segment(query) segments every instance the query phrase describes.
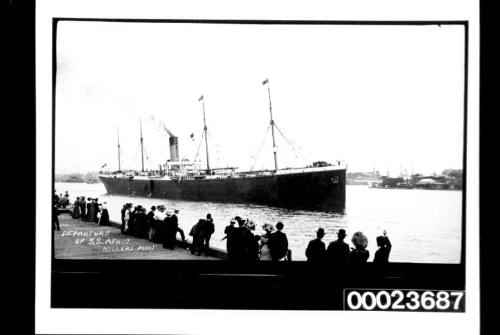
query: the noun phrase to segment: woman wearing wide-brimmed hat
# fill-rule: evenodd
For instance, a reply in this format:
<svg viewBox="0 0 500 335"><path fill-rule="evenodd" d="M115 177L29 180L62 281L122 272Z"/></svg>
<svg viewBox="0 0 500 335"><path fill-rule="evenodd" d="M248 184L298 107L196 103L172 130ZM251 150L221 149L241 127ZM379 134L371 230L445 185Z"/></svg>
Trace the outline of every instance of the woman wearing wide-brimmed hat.
<svg viewBox="0 0 500 335"><path fill-rule="evenodd" d="M349 264L361 264L366 263L369 257L369 252L366 248L368 243L367 237L361 232L357 232L353 234L352 240L351 240L355 247L351 251L349 255Z"/></svg>

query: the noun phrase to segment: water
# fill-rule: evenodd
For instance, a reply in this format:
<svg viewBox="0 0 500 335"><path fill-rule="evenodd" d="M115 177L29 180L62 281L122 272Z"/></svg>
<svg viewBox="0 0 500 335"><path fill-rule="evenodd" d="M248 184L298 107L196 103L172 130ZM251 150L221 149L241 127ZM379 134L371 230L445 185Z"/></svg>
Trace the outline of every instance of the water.
<svg viewBox="0 0 500 335"><path fill-rule="evenodd" d="M185 232L187 237L192 225L208 213L212 214L216 228L210 244L225 249L225 241L220 241L224 236L224 228L229 222L230 218L237 215L254 220L257 226L254 233L263 234L261 227L266 222L274 224L281 220L285 226L284 231L287 235L294 260L303 260L308 241L314 238L316 229L323 226L326 233L324 240L326 246L331 241L336 239L336 231L341 228L346 229L348 235L346 239L349 243L354 232L361 231L368 237L369 262L373 259L376 248L376 237L386 230L393 246L390 258L393 262L442 263L459 263L461 243L461 213L462 191L377 189L364 186L348 185L346 191L346 210L344 214L324 213L300 210L291 210L257 205L227 204L159 199L137 198L124 196L108 195L102 184L67 183L56 183L55 187L58 194L68 191L72 202L77 196L98 197L100 203L107 202L111 220L120 222L120 211L124 203L128 202L148 208L154 205L165 204L168 210L179 209L179 225Z"/></svg>

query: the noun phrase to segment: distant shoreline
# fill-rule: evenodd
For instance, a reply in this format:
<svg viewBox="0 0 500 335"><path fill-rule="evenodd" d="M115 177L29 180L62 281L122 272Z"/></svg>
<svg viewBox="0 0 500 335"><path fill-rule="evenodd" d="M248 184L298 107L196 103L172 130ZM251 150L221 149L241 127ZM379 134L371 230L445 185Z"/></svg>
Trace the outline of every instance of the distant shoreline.
<svg viewBox="0 0 500 335"><path fill-rule="evenodd" d="M87 173L78 173L56 174L55 177L55 182L77 183L99 183L98 174L98 172L89 172Z"/></svg>

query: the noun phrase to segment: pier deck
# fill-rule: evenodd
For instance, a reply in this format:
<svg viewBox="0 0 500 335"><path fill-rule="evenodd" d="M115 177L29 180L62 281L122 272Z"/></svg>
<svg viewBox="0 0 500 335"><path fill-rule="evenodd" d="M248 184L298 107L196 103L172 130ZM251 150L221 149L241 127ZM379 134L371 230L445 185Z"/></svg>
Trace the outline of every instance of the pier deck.
<svg viewBox="0 0 500 335"><path fill-rule="evenodd" d="M151 242L147 240L121 233L120 229L114 226L98 226L96 223L83 221L71 218L70 214L59 214L60 231L54 230L54 254L56 259L150 259L173 260L218 260L218 257L200 256L192 255L189 250L178 246L173 250L163 248L161 244Z"/></svg>

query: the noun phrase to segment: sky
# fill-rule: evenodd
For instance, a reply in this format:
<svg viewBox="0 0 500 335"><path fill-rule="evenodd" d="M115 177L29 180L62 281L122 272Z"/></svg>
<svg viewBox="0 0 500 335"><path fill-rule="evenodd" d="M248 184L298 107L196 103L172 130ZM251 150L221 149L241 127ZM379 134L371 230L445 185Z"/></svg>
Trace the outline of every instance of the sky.
<svg viewBox="0 0 500 335"><path fill-rule="evenodd" d="M345 161L349 171L378 171L397 176L400 171L429 173L440 172L447 168L461 168L463 159L464 33L462 26L261 25L153 23L83 22L58 22L57 39L55 172L62 173L97 171L106 163L106 169L118 169L117 139L121 140L121 169L140 169L140 122L142 122L146 169L156 169L169 157L168 136L159 124L163 122L178 138L181 158L205 160L204 144L201 140L203 125L203 109L199 97L204 95L211 167L237 166L243 169L273 168L271 133L266 131L269 125L269 102L267 86L262 85L263 80L269 79L274 121L287 140L276 131L279 168L304 166L315 161Z"/></svg>

